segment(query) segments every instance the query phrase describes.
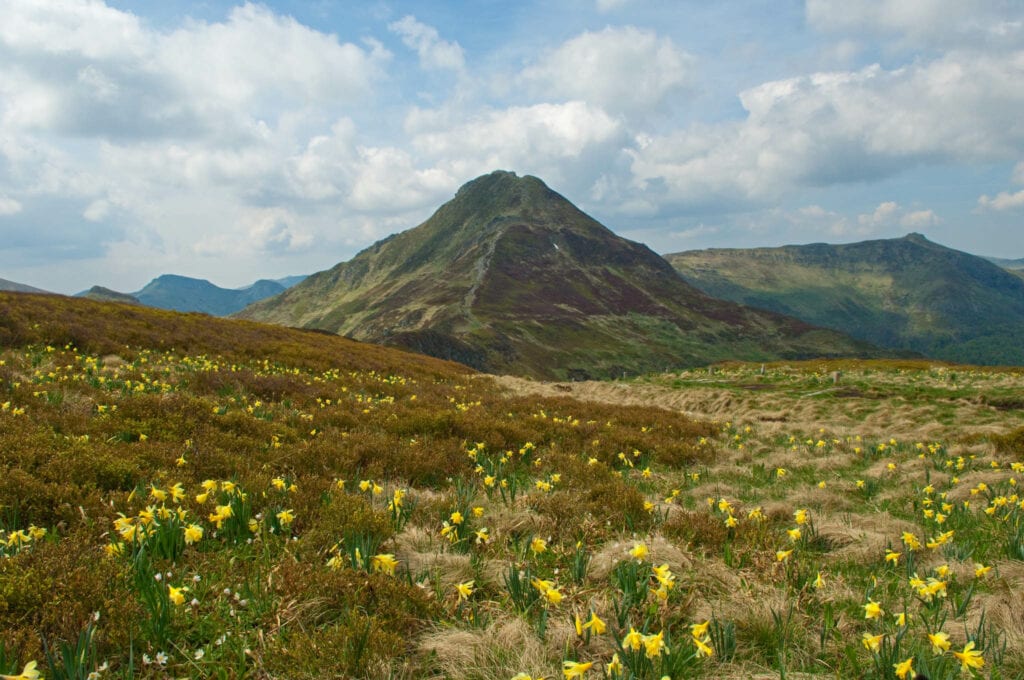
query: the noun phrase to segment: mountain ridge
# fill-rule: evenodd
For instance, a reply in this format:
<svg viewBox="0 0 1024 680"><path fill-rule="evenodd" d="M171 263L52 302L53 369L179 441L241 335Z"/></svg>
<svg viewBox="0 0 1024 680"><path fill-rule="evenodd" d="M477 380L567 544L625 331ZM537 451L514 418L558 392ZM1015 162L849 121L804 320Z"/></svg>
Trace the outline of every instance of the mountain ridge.
<svg viewBox="0 0 1024 680"><path fill-rule="evenodd" d="M1024 364L1024 351L1014 339L1024 332L1024 280L985 259L934 243L921 234L912 233L898 239L879 239L847 244L820 243L769 248L696 250L665 255L685 280L715 296L795 316L812 323L832 328L886 348L919 352L938 359L987 364Z"/></svg>
<svg viewBox="0 0 1024 680"><path fill-rule="evenodd" d="M544 378L610 376L733 358L765 359L800 355L865 353L868 346L791 318L714 300L682 280L666 261L644 245L619 237L536 178L498 170L470 181L422 224L373 244L353 257L274 297L255 303L238 314L242 318L327 330L361 340L398 346L465 363L479 370L517 372Z"/></svg>

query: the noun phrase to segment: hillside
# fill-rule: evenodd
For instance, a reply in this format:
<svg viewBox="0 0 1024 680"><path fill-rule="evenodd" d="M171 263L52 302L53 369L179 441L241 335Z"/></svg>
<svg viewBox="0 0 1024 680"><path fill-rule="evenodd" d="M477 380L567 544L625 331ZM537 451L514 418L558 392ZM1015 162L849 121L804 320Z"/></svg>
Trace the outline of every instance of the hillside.
<svg viewBox="0 0 1024 680"><path fill-rule="evenodd" d="M0 279L0 291L35 293L47 293L47 291L24 284L22 284L4 279Z"/></svg>
<svg viewBox="0 0 1024 680"><path fill-rule="evenodd" d="M314 275L280 295L250 306L238 316L286 325L324 329L361 340L393 345L461 362L481 370L551 378L609 377L721 360L855 354L869 349L840 335L789 318L710 298L683 281L664 260L642 245L618 237L535 178L498 171L470 182L423 224L372 245L351 260Z"/></svg>
<svg viewBox="0 0 1024 680"><path fill-rule="evenodd" d="M79 293L75 296L99 301L118 302L130 304L142 304L136 297L97 285Z"/></svg>
<svg viewBox="0 0 1024 680"><path fill-rule="evenodd" d="M672 254L666 256L682 277L710 295L791 315L813 324L832 328L882 347L919 352L929 357L970 363L1024 365L1024 281L983 258L938 245L915 233L899 239L878 240L842 245L817 244L753 249L713 249Z"/></svg>
<svg viewBox="0 0 1024 680"><path fill-rule="evenodd" d="M965 677L954 652L984 663L985 678L1024 678L1023 510L1018 501L1024 454L1024 379L1019 372L903 360L736 364L614 382L558 384L476 374L457 364L322 333L63 296L0 293L0 676L53 678L325 678L467 680L522 677L733 679L818 676L891 680L897 663L938 680ZM948 636L948 651L934 644L939 631Z"/></svg>

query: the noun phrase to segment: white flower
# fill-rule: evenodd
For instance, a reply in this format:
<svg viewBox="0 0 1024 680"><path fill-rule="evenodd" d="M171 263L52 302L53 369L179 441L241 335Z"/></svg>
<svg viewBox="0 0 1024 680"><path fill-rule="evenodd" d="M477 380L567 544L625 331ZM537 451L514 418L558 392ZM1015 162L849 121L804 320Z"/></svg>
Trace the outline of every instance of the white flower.
<svg viewBox="0 0 1024 680"><path fill-rule="evenodd" d="M205 651L201 648L194 653L194 659L198 661L202 659L205 655Z"/></svg>
<svg viewBox="0 0 1024 680"><path fill-rule="evenodd" d="M168 657L165 653L161 651L156 654L156 660L158 664L163 665L167 664Z"/></svg>
<svg viewBox="0 0 1024 680"><path fill-rule="evenodd" d="M150 658L148 654L143 654L143 662L146 666L152 663L152 659Z"/></svg>

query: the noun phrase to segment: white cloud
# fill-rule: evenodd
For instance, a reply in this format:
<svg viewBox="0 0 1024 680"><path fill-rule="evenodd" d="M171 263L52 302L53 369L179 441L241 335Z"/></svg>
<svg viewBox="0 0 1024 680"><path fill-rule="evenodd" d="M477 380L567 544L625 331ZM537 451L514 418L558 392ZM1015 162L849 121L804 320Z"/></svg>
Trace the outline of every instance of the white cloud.
<svg viewBox="0 0 1024 680"><path fill-rule="evenodd" d="M349 44L254 3L236 7L221 21L186 21L173 30L154 29L133 15L92 0L49 2L12 0L5 3L0 32L0 181L25 201L25 219L67 224L69 244L78 244L80 234L96 233L89 247L57 248L52 227L19 238L17 258L90 258L114 246L118 238L141 238L155 255L172 261L202 252L229 252L238 243L247 243L243 251L277 256L306 250L315 230L328 230L327 207L274 220L253 218L250 207L293 203L297 196L327 191L302 178L288 163L324 131L325 120L347 120L348 112L365 110L391 56L375 40ZM159 237L129 236L109 223L115 218ZM337 167L347 159L331 157Z"/></svg>
<svg viewBox="0 0 1024 680"><path fill-rule="evenodd" d="M901 208L896 202L888 201L879 204L873 212L868 214L862 214L858 216L858 223L864 226L871 227L886 226L891 224L895 221L895 217Z"/></svg>
<svg viewBox="0 0 1024 680"><path fill-rule="evenodd" d="M586 32L567 41L522 72L521 79L534 94L549 100L581 100L611 111L644 112L661 106L669 96L690 82L694 68L694 58L679 48L668 38L660 37L652 31L628 27L608 27L598 32Z"/></svg>
<svg viewBox="0 0 1024 680"><path fill-rule="evenodd" d="M920 210L907 213L900 218L900 225L904 227L913 228L920 228L938 225L941 221L939 217L931 210Z"/></svg>
<svg viewBox="0 0 1024 680"><path fill-rule="evenodd" d="M740 121L701 125L646 140L630 151L635 186L648 192L662 192L665 205L716 206L770 202L799 187L836 184L882 178L928 162L995 162L1024 149L1024 129L1017 114L1024 109L1024 51L1005 56L960 53L890 71L876 65L852 72L829 72L769 82L739 93L748 116Z"/></svg>
<svg viewBox="0 0 1024 680"><path fill-rule="evenodd" d="M88 137L101 136L113 139L217 137L225 141L248 139L261 118L275 119L287 107L362 105L390 55L377 46L360 47L314 30L253 4L236 7L222 23L191 22L169 33L144 28L133 15L90 1L59 3L15 2L0 30L0 50L9 53L0 79L0 119L6 128Z"/></svg>
<svg viewBox="0 0 1024 680"><path fill-rule="evenodd" d="M404 44L411 49L416 50L422 67L427 70L451 70L457 72L463 72L465 64L463 50L457 42L448 42L441 39L437 30L433 27L418 21L413 15L407 15L400 20L389 24L388 28L401 37Z"/></svg>
<svg viewBox="0 0 1024 680"><path fill-rule="evenodd" d="M555 183L571 174L570 170L588 161L591 153L616 154L624 139L624 128L620 122L601 109L583 102L573 101L562 104L544 104L487 111L479 115L464 118L457 113L414 111L407 120L406 127L413 147L421 156L434 162L436 167L446 168L451 176L466 179L500 168L535 174Z"/></svg>
<svg viewBox="0 0 1024 680"><path fill-rule="evenodd" d="M604 13L619 9L623 7L631 1L629 0L596 0L596 7L599 12Z"/></svg>
<svg viewBox="0 0 1024 680"><path fill-rule="evenodd" d="M13 215L21 212L23 207L21 203L18 201L9 197L0 194L0 217Z"/></svg>
<svg viewBox="0 0 1024 680"><path fill-rule="evenodd" d="M1024 189L1013 193L1004 191L991 198L987 195L983 195L978 199L978 208L985 210L1003 211L1016 209L1024 206Z"/></svg>

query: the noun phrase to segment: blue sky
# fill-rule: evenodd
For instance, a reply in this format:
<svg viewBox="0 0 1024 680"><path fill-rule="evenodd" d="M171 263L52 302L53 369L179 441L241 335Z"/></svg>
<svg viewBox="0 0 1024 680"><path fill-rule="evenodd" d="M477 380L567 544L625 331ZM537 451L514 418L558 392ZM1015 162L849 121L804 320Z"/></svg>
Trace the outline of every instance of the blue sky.
<svg viewBox="0 0 1024 680"><path fill-rule="evenodd" d="M328 268L388 234L416 226L469 179L498 168L536 175L613 230L663 253L703 247L741 247L898 237L915 230L942 244L981 254L1024 258L1024 6L1014 0L809 0L805 2L612 0L425 2L213 2L85 0L0 0L0 277L59 292L75 292L96 284L131 292L161 273L178 273L228 286Z"/></svg>

